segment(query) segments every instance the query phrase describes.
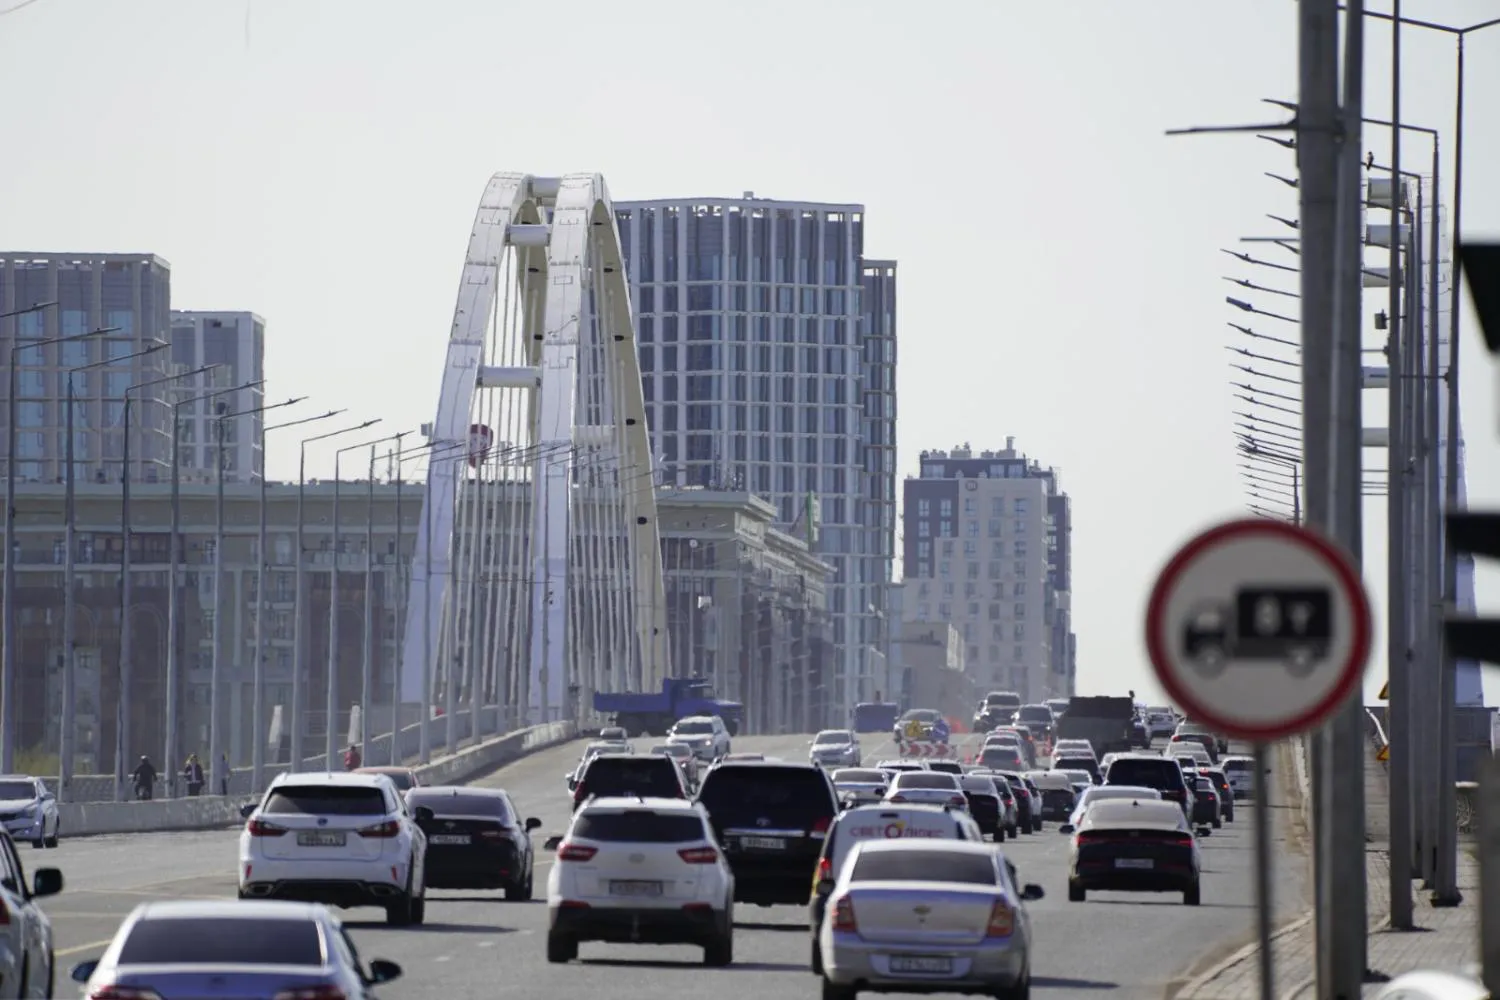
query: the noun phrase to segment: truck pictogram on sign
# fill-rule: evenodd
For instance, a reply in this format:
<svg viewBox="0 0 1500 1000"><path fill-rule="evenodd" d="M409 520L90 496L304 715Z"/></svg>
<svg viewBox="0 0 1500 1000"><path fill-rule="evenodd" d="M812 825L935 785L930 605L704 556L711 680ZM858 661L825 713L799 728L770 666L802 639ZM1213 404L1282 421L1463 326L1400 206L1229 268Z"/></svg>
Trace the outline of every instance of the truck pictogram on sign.
<svg viewBox="0 0 1500 1000"><path fill-rule="evenodd" d="M1327 588L1291 586L1243 588L1237 591L1231 603L1204 603L1194 608L1183 630L1183 651L1190 664L1202 677L1218 677L1232 661L1279 661L1292 677L1306 677L1327 657L1332 639L1332 595Z"/></svg>

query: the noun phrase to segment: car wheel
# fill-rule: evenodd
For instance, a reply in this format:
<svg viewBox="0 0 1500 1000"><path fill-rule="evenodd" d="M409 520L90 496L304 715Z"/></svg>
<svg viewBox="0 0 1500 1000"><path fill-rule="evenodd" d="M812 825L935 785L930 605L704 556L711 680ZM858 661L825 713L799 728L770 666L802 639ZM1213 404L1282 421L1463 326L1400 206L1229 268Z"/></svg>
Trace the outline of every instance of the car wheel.
<svg viewBox="0 0 1500 1000"><path fill-rule="evenodd" d="M1223 824L1223 820L1217 816L1212 822L1212 826L1214 829L1218 829L1222 828Z"/></svg>
<svg viewBox="0 0 1500 1000"><path fill-rule="evenodd" d="M820 947L817 940L813 940L811 947L811 957L810 962L812 974L821 976L823 971L823 966Z"/></svg>
<svg viewBox="0 0 1500 1000"><path fill-rule="evenodd" d="M821 1000L856 1000L858 994L855 986L834 983L824 978L821 983Z"/></svg>
<svg viewBox="0 0 1500 1000"><path fill-rule="evenodd" d="M44 836L40 836L32 841L32 846L36 849L43 849L46 845Z"/></svg>
<svg viewBox="0 0 1500 1000"><path fill-rule="evenodd" d="M576 959L578 954L578 942L568 935L555 931L549 931L547 939L546 950L547 961L552 964L562 964L570 962Z"/></svg>
<svg viewBox="0 0 1500 1000"><path fill-rule="evenodd" d="M425 890L423 895L418 897L413 900L411 910L411 923L415 926L419 926L425 923Z"/></svg>
<svg viewBox="0 0 1500 1000"><path fill-rule="evenodd" d="M532 878L529 874L525 882L508 885L503 889L506 901L527 901L533 897Z"/></svg>
<svg viewBox="0 0 1500 1000"><path fill-rule="evenodd" d="M1184 891L1183 898L1184 904L1190 906L1196 906L1200 905L1200 888L1199 883L1195 880L1188 889Z"/></svg>
<svg viewBox="0 0 1500 1000"><path fill-rule="evenodd" d="M1009 837L1014 838L1018 835L1018 825L1010 825L1005 829Z"/></svg>
<svg viewBox="0 0 1500 1000"><path fill-rule="evenodd" d="M413 924L415 901L411 892L410 880L406 889L396 900L385 905L387 925L403 927Z"/></svg>
<svg viewBox="0 0 1500 1000"><path fill-rule="evenodd" d="M1014 985L1002 988L994 994L997 1000L1030 1000L1030 991L1031 981L1028 973Z"/></svg>
<svg viewBox="0 0 1500 1000"><path fill-rule="evenodd" d="M1006 840L1006 830L1002 827L997 827L993 834L993 841L996 843L1004 843Z"/></svg>
<svg viewBox="0 0 1500 1000"><path fill-rule="evenodd" d="M1068 886L1068 900L1071 902L1082 902L1086 901L1086 890L1082 887L1070 882Z"/></svg>
<svg viewBox="0 0 1500 1000"><path fill-rule="evenodd" d="M55 989L55 954L49 950L47 958L48 962L47 991L45 995L50 998L56 996Z"/></svg>
<svg viewBox="0 0 1500 1000"><path fill-rule="evenodd" d="M726 909L723 924L723 928L704 948L703 964L712 967L727 967L733 964L733 928L732 919Z"/></svg>
<svg viewBox="0 0 1500 1000"><path fill-rule="evenodd" d="M60 819L54 826L53 832L51 837L44 840L44 846L47 848L56 848L59 846L60 832Z"/></svg>
<svg viewBox="0 0 1500 1000"><path fill-rule="evenodd" d="M1042 832L1044 828L1044 821L1038 818L1034 823L1032 832Z"/></svg>

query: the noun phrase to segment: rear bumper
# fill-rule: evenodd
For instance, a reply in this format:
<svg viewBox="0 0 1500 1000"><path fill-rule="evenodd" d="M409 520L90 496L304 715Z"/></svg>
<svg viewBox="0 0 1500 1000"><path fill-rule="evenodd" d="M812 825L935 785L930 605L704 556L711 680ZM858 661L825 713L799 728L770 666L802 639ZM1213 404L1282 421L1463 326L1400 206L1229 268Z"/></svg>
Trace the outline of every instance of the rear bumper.
<svg viewBox="0 0 1500 1000"><path fill-rule="evenodd" d="M693 908L583 908L559 907L549 909L549 929L580 942L595 941L615 943L670 944L706 944L727 930L728 912L694 904Z"/></svg>
<svg viewBox="0 0 1500 1000"><path fill-rule="evenodd" d="M344 908L363 906L383 906L399 899L405 889L389 883L345 880L310 880L253 881L245 883L240 889L241 894L250 898L313 902Z"/></svg>
<svg viewBox="0 0 1500 1000"><path fill-rule="evenodd" d="M807 903L809 890L816 873L818 855L794 855L773 860L741 855L727 855L728 864L734 877L734 901L757 905L799 905Z"/></svg>
<svg viewBox="0 0 1500 1000"><path fill-rule="evenodd" d="M825 977L830 982L881 992L921 993L996 992L1014 987L1025 973L1027 964L1024 945L1018 937L977 946L902 945L883 942L869 942L853 934L831 932L818 937ZM945 974L912 974L891 971L891 958L906 955L941 956L951 959L951 971Z"/></svg>
<svg viewBox="0 0 1500 1000"><path fill-rule="evenodd" d="M430 888L447 889L490 889L501 888L517 883L522 876L521 867L511 851L488 851L469 848L428 847L424 875L425 885Z"/></svg>
<svg viewBox="0 0 1500 1000"><path fill-rule="evenodd" d="M1182 892L1192 887L1197 881L1197 877L1189 872L1171 871L1140 872L1135 871L1100 871L1075 873L1070 879L1070 884L1086 890L1099 891L1144 892Z"/></svg>

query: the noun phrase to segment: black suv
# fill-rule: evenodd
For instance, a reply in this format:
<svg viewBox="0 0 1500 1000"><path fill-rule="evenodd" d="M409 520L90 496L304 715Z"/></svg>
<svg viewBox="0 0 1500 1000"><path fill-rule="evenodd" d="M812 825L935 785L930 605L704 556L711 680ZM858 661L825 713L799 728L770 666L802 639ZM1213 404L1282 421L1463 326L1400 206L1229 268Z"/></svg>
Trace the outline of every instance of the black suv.
<svg viewBox="0 0 1500 1000"><path fill-rule="evenodd" d="M1177 762L1167 757L1139 755L1120 756L1111 762L1105 776L1105 785L1149 787L1159 790L1163 800L1176 802L1184 811L1185 815L1190 813L1192 804L1182 770Z"/></svg>
<svg viewBox="0 0 1500 1000"><path fill-rule="evenodd" d="M662 755L605 754L592 757L578 775L573 798L573 811L590 797L632 795L665 798L688 799L688 795L680 767L673 758Z"/></svg>
<svg viewBox="0 0 1500 1000"><path fill-rule="evenodd" d="M806 905L826 834L839 809L837 795L828 774L817 766L765 761L727 761L711 767L701 781L697 799L704 806L735 879L734 901L765 906L780 904Z"/></svg>

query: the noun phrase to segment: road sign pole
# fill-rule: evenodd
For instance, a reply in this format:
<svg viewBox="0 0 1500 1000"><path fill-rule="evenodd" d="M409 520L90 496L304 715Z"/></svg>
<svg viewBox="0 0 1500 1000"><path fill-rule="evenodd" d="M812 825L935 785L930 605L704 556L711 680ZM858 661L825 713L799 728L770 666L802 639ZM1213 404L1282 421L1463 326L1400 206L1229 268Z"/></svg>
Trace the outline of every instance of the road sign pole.
<svg viewBox="0 0 1500 1000"><path fill-rule="evenodd" d="M1265 780L1270 770L1266 744L1258 740L1253 746L1255 800L1253 818L1258 954L1260 977L1260 1000L1275 1000L1274 957L1272 951L1272 916L1274 911L1270 822L1269 817L1269 782Z"/></svg>

